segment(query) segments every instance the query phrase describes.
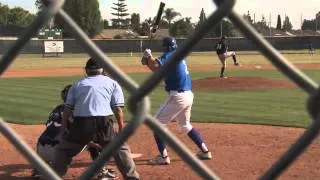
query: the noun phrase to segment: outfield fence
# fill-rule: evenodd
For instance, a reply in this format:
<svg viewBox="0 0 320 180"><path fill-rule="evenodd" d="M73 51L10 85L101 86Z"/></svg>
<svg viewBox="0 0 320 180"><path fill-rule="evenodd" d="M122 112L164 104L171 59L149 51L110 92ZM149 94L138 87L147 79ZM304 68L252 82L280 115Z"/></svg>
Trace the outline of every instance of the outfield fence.
<svg viewBox="0 0 320 180"><path fill-rule="evenodd" d="M103 52L108 53L135 53L139 52L140 53L146 48L151 48L155 52L162 52L162 41L158 39L152 39L149 47L149 40L145 39L120 39L122 40L114 39L91 39ZM310 43L314 49L320 49L320 33L319 36L304 36L290 37L292 36L284 37L265 37L266 39L271 45L280 50L308 50ZM245 37L228 37L228 43L229 47L234 51L255 51L259 50L251 40ZM48 39L32 39L21 49L20 54L42 54L44 47L44 41L48 41ZM199 41L192 49L193 52L204 52L209 51L214 52L215 45L221 38L204 38ZM86 51L77 40L73 39L53 39L59 41L63 41L64 45L64 53L85 53ZM4 53L6 49L14 44L16 40L14 39L0 39L0 54ZM184 39L177 39L177 44L182 44L188 39L182 38Z"/></svg>
<svg viewBox="0 0 320 180"><path fill-rule="evenodd" d="M270 61L277 68L290 79L310 95L307 101L307 105L310 115L313 120L311 125L283 155L263 174L259 178L263 180L268 179L274 179L280 175L311 143L318 133L320 128L320 117L318 116L319 108L320 92L316 83L298 69L285 58L258 33L233 10L235 0L214 0L217 6L217 10L203 23L199 29L180 45L176 52L167 64L154 73L143 83L139 85L130 78L113 63L111 59L100 50L77 25L62 8L64 0L52 0L44 10L40 12L34 22L28 27L24 33L15 43L2 57L0 64L0 75L4 72L14 60L28 40L42 27L44 23L54 16L64 22L65 27L69 29L77 40L90 56L103 62L110 76L118 81L130 94L128 103L132 118L123 130L119 134L112 143L105 147L101 154L84 172L79 179L89 179L110 159L112 152L120 147L143 123L164 138L165 140L176 152L198 175L204 179L219 179L218 175L211 169L195 157L189 149L176 137L168 130L163 127L150 113L150 103L147 96L159 83L163 79L168 68L176 65L182 59L189 54L192 48L204 37L205 33L218 23L222 18L227 17L251 40ZM4 134L10 141L27 159L31 163L33 167L37 168L47 179L59 179L61 178L21 139L17 133L2 120L0 122L0 132Z"/></svg>

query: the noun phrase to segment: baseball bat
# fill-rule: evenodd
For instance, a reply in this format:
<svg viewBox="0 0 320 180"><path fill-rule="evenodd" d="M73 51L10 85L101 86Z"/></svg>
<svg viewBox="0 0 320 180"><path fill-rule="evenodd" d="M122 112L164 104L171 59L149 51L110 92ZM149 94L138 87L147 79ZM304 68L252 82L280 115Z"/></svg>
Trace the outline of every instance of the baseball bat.
<svg viewBox="0 0 320 180"><path fill-rule="evenodd" d="M155 33L158 28L161 18L165 5L165 3L161 2L158 10L156 18L151 31L153 33Z"/></svg>
<svg viewBox="0 0 320 180"><path fill-rule="evenodd" d="M152 34L156 33L157 29L158 29L162 14L164 10L165 4L166 3L161 2L159 6L157 14L154 22L151 29L150 30L149 42L148 46L150 49L152 37Z"/></svg>

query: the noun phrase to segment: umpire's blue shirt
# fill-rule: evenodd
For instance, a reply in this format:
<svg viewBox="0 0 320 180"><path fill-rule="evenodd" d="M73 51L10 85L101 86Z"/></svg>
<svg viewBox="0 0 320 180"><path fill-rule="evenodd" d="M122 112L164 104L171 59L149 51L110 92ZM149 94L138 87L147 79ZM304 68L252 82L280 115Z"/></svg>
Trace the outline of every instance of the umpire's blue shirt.
<svg viewBox="0 0 320 180"><path fill-rule="evenodd" d="M68 93L67 99L65 104L67 107L74 108L73 115L75 117L103 116L108 116L113 115L112 107L119 106L124 106L124 98L122 90L120 86L117 82L106 76L102 75L98 75L96 76L90 76L83 79L74 84Z"/></svg>
<svg viewBox="0 0 320 180"><path fill-rule="evenodd" d="M170 69L166 72L165 79L166 90L169 91L180 91L178 92L185 91L190 91L192 88L191 80L187 66L185 61L184 59L178 63L175 67ZM168 61L170 58L175 52L176 51L172 51L164 53L162 56L161 55L158 59L158 61L161 66L168 62Z"/></svg>

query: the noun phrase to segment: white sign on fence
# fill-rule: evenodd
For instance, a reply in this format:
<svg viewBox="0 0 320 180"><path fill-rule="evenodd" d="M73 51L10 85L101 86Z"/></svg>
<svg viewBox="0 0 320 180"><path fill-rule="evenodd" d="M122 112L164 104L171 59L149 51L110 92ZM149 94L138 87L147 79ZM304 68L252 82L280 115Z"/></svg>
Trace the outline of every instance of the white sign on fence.
<svg viewBox="0 0 320 180"><path fill-rule="evenodd" d="M64 51L64 42L62 41L44 41L44 53L63 53Z"/></svg>

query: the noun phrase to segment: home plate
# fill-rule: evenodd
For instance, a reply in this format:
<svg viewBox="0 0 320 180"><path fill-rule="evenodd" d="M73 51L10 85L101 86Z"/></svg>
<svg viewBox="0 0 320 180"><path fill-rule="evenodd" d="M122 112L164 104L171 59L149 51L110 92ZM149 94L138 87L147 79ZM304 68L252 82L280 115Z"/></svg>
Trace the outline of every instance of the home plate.
<svg viewBox="0 0 320 180"><path fill-rule="evenodd" d="M261 69L263 67L259 65L256 65L255 68L257 69Z"/></svg>
<svg viewBox="0 0 320 180"><path fill-rule="evenodd" d="M134 159L142 157L143 154L139 153L131 153L132 160L133 159Z"/></svg>

